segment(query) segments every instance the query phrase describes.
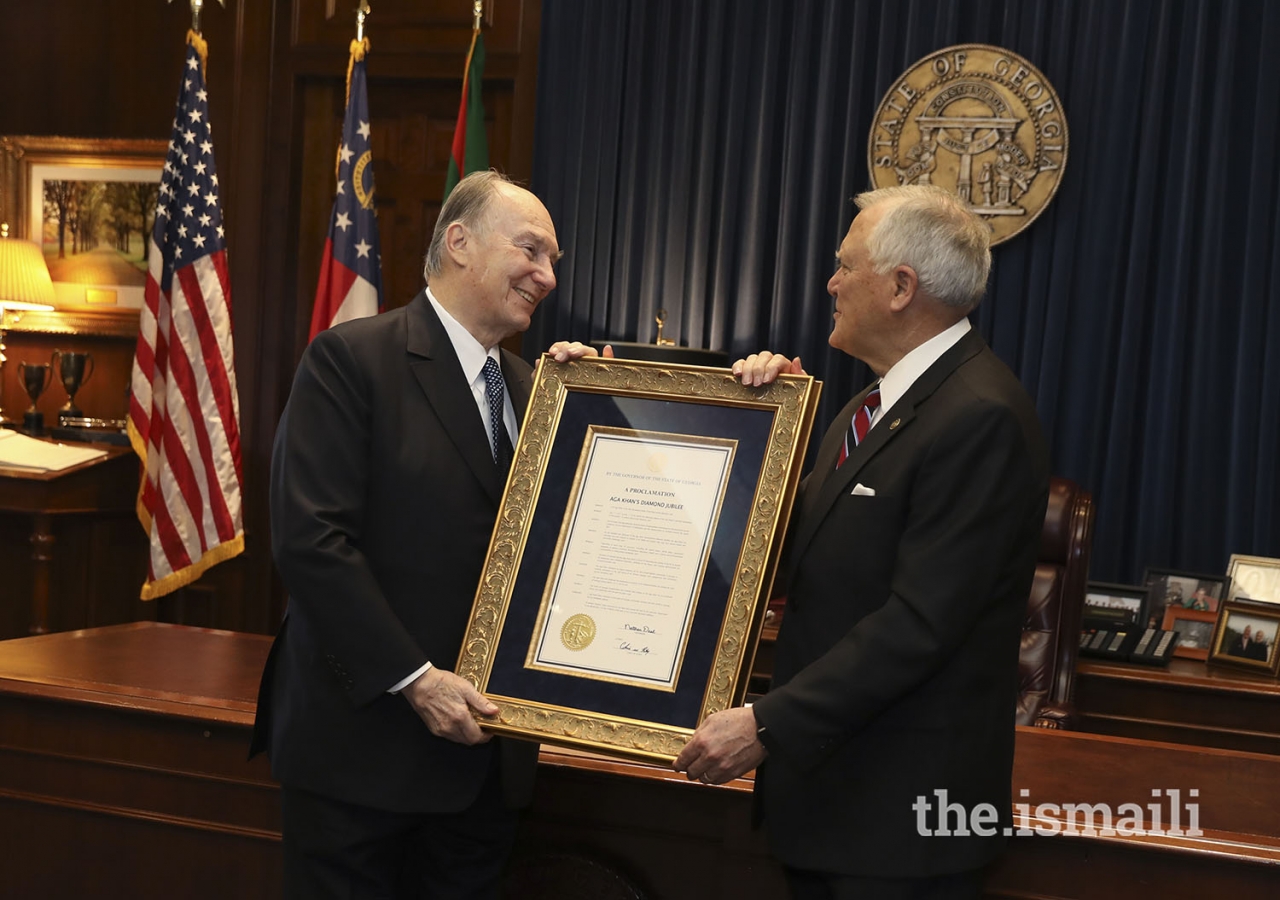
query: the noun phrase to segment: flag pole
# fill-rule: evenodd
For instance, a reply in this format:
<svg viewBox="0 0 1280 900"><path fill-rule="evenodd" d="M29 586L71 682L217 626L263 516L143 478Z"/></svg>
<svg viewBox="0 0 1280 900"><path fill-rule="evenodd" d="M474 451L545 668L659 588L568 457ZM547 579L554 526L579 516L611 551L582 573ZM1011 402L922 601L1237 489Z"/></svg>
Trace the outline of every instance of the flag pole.
<svg viewBox="0 0 1280 900"><path fill-rule="evenodd" d="M372 118L369 112L366 69L370 40L365 34L365 25L371 10L367 0L361 0L356 11L356 37L351 41L346 77L346 95L342 129L336 152L334 199L312 313L309 340L331 327L351 319L375 315L382 310L381 270L377 218L375 209L372 146Z"/></svg>
<svg viewBox="0 0 1280 900"><path fill-rule="evenodd" d="M344 110L350 106L350 91L352 74L355 63L364 59L371 48L371 44L368 38L364 36L364 28L365 22L371 13L371 8L366 0L361 0L360 4L356 11L356 38L350 43L349 57L346 75L346 85L344 99ZM340 140L335 163L335 180L341 167L343 146Z"/></svg>
<svg viewBox="0 0 1280 900"><path fill-rule="evenodd" d="M187 32L184 66L149 244L149 260L130 384L129 437L143 467L136 512L150 542L148 574L139 594L144 601L162 597L198 579L207 569L244 551L242 502L243 482L238 393L235 379L230 284L218 178L209 123L208 95L204 87L208 45L198 31L201 0L192 0L193 28Z"/></svg>
<svg viewBox="0 0 1280 900"><path fill-rule="evenodd" d="M473 0L473 32L464 67L461 99L445 181L443 197L447 198L455 185L469 173L489 168L483 105L481 93L485 53L482 28L483 12L483 0Z"/></svg>
<svg viewBox="0 0 1280 900"><path fill-rule="evenodd" d="M192 17L192 24L187 36L187 42L195 47L200 58L202 72L207 74L207 45L202 36L200 22L205 0L189 0ZM219 4L225 9L225 0L218 0ZM172 4L172 0L166 1Z"/></svg>
<svg viewBox="0 0 1280 900"><path fill-rule="evenodd" d="M473 0L473 33L464 68L464 92L468 87L469 75L475 51L477 41L481 34L481 29L483 14L483 0Z"/></svg>

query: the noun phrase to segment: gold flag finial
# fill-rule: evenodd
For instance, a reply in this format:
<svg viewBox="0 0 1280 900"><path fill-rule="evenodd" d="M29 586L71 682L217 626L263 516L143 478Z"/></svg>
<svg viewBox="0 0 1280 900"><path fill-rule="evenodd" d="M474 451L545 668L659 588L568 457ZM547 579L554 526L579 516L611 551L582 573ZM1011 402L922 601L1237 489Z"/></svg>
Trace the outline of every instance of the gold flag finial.
<svg viewBox="0 0 1280 900"><path fill-rule="evenodd" d="M191 30L199 35L200 32L200 18L204 5L205 0L189 0L192 14L192 23ZM218 0L219 4L225 9L225 0ZM173 0L167 0L171 4Z"/></svg>
<svg viewBox="0 0 1280 900"><path fill-rule="evenodd" d="M361 43L364 39L364 29L365 21L371 13L371 8L366 0L361 0L356 12L357 30L356 41Z"/></svg>
<svg viewBox="0 0 1280 900"><path fill-rule="evenodd" d="M473 30L479 31L481 27L481 22L483 14L483 0L474 0L473 11L474 19L473 26Z"/></svg>

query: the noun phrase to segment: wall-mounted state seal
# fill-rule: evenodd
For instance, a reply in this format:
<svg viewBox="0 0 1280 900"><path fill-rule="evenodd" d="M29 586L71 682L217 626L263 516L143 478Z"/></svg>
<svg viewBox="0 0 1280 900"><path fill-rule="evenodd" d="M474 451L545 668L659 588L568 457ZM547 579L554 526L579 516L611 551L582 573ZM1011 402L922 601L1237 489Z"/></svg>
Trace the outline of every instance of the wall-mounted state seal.
<svg viewBox="0 0 1280 900"><path fill-rule="evenodd" d="M1006 49L982 44L963 44L942 49L919 60L892 84L877 110L868 143L868 158L872 182L878 188L904 184L936 184L953 191L991 225L993 245L1008 239L1029 226L1056 194L1067 161L1068 131L1063 107L1052 85L1030 62Z"/></svg>

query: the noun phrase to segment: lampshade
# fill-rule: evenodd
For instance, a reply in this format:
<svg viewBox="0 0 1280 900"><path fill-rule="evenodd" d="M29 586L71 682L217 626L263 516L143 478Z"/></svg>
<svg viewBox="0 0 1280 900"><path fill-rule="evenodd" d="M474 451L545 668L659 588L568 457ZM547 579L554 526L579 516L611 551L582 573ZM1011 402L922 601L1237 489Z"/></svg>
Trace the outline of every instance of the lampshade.
<svg viewBox="0 0 1280 900"><path fill-rule="evenodd" d="M34 242L7 237L7 232L0 236L0 307L13 310L22 309L51 309L55 296L51 278L40 247Z"/></svg>

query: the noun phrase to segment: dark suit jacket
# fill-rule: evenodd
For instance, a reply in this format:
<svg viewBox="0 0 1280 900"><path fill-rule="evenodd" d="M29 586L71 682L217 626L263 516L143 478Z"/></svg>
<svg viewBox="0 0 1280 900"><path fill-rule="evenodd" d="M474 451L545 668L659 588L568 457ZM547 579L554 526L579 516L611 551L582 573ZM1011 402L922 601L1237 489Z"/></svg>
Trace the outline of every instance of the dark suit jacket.
<svg viewBox="0 0 1280 900"><path fill-rule="evenodd" d="M865 391L842 411L823 440L812 474L806 479L789 538L788 602L778 637L773 689L754 705L771 753L759 772L757 791L774 852L788 866L866 876L916 877L975 869L999 853L1005 838L920 836L914 804L922 796L936 808L925 824L937 829L938 789L970 811L985 802L997 809L999 830L1010 823L1010 791L1020 634L1045 515L1049 475L1046 451L1034 407L1015 377L972 330L930 367L883 417L837 471L836 454ZM858 483L875 491L874 497L851 493Z"/></svg>
<svg viewBox="0 0 1280 900"><path fill-rule="evenodd" d="M386 694L388 688L427 662L454 669L506 480L494 463L482 420L446 331L423 291L405 308L340 325L317 336L303 356L276 436L271 473L272 546L277 567L290 594L288 609L263 675L253 749L268 749L274 776L283 784L363 806L406 812L442 812L463 809L478 795L492 752L503 752L503 780L509 803L517 806L531 795L537 745L513 741L467 747L433 736L404 697ZM531 387L530 366L504 350L502 369L517 415L525 408Z"/></svg>

